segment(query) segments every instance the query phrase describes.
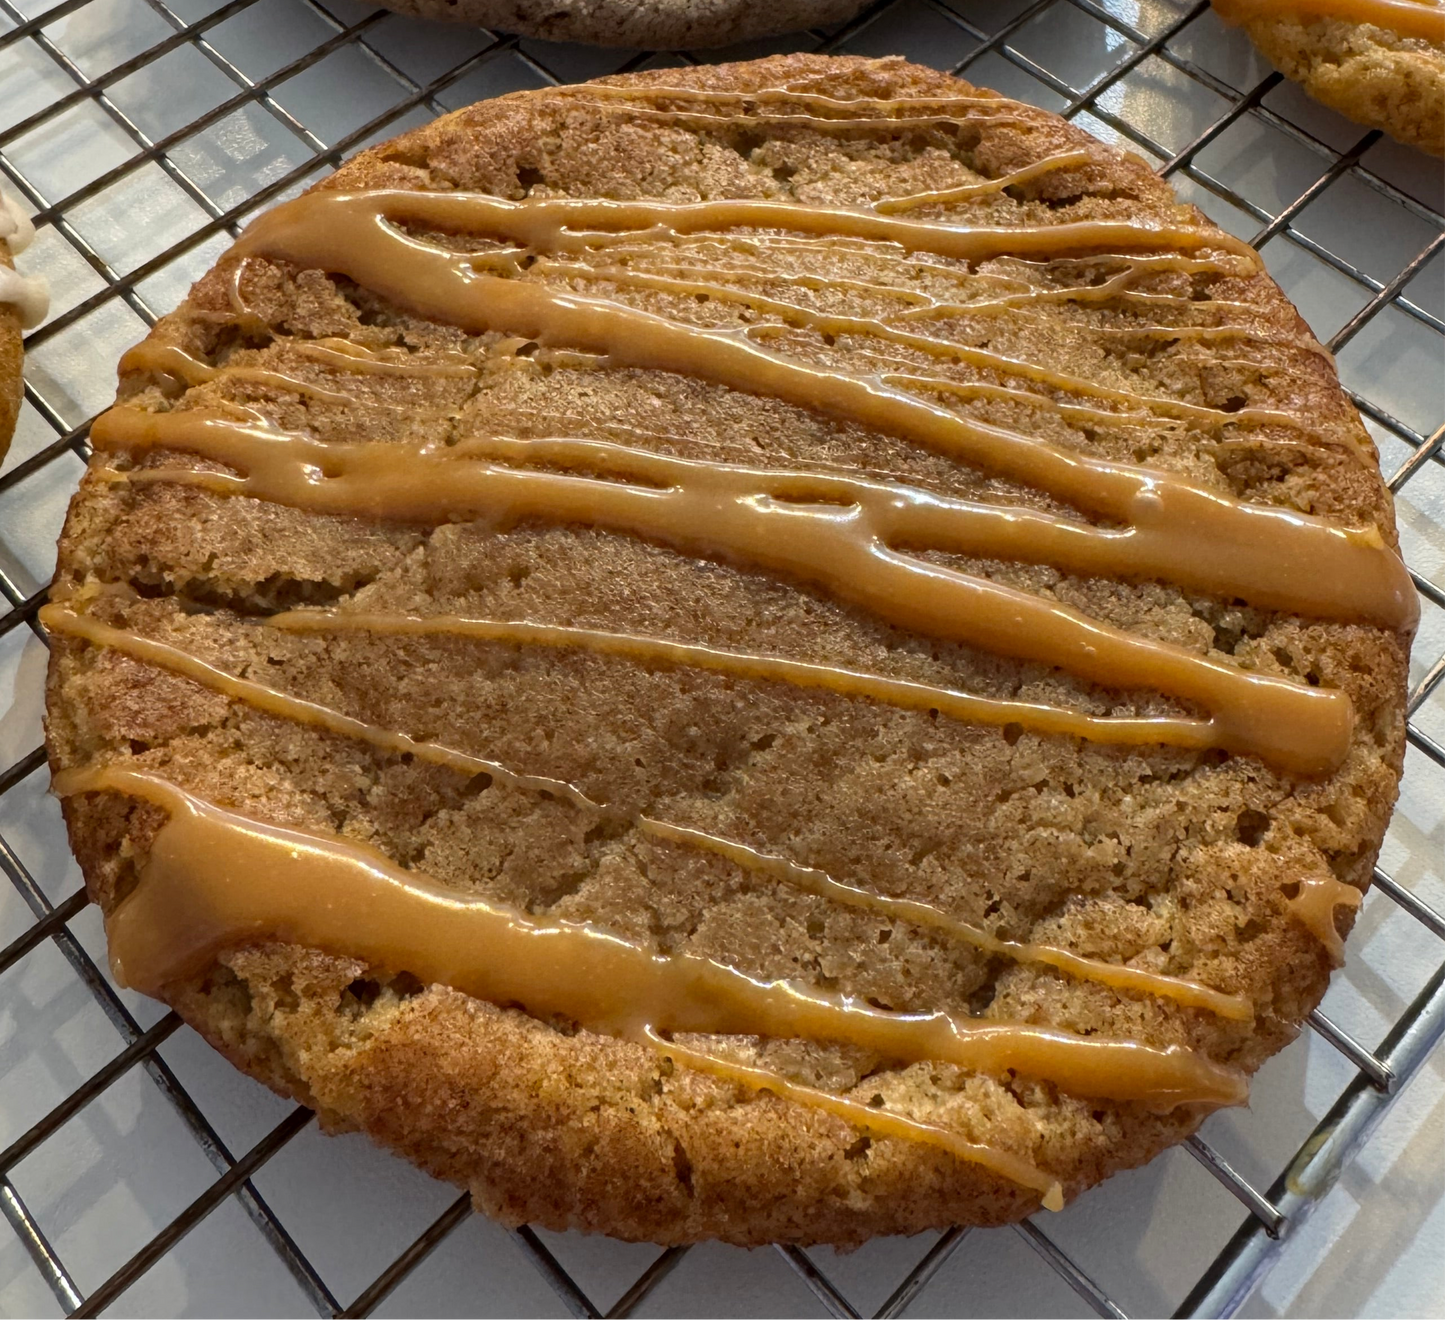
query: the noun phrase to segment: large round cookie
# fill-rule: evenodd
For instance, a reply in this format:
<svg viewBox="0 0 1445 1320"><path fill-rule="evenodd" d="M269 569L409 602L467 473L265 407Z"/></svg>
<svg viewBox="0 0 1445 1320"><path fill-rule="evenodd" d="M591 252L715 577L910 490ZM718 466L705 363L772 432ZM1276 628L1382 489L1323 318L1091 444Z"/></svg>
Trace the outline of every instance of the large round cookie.
<svg viewBox="0 0 1445 1320"><path fill-rule="evenodd" d="M1147 166L1047 114L899 60L790 58L631 76L483 102L370 151L256 224L122 365L119 404L94 426L96 456L70 511L52 600L48 743L73 842L124 980L163 998L246 1072L460 1184L494 1217L658 1241L835 1242L1027 1215L1183 1139L1292 1036L1323 993L1385 829L1403 756L1405 661L1415 608L1373 448L1323 352L1249 249L1177 202Z"/></svg>
<svg viewBox="0 0 1445 1320"><path fill-rule="evenodd" d="M424 18L464 22L536 38L651 50L680 50L716 47L794 31L810 26L842 23L862 10L868 0L716 0L385 0L385 7Z"/></svg>
<svg viewBox="0 0 1445 1320"><path fill-rule="evenodd" d="M1286 76L1300 83L1311 96L1360 124L1384 130L1398 140L1438 156L1445 155L1445 9L1429 0L1215 0L1215 8L1227 21L1241 24L1264 55Z"/></svg>

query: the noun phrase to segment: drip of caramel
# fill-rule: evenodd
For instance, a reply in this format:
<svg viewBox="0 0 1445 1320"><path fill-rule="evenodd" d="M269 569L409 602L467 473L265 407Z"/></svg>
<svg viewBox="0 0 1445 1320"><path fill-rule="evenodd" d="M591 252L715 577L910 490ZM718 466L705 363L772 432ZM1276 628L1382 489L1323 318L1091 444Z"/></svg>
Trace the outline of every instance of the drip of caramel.
<svg viewBox="0 0 1445 1320"><path fill-rule="evenodd" d="M649 1027L645 1035L662 1056L682 1063L688 1068L723 1078L754 1092L768 1091L784 1099L831 1114L872 1136L909 1140L938 1147L961 1159L984 1166L1011 1181L1040 1193L1043 1208L1053 1211L1063 1210L1062 1185L1028 1160L998 1148L969 1141L946 1128L789 1080L770 1069L739 1063L662 1038Z"/></svg>
<svg viewBox="0 0 1445 1320"><path fill-rule="evenodd" d="M1304 19L1334 18L1356 23L1368 24L1406 36L1420 38L1438 44L1445 44L1445 7L1430 0L1213 0L1214 8L1227 23L1239 24L1254 20L1289 16Z"/></svg>
<svg viewBox="0 0 1445 1320"><path fill-rule="evenodd" d="M412 417L444 417L446 412L382 400L362 398L267 368L237 365L212 366L176 344L168 344L154 338L147 338L124 353L118 365L119 376L140 372L153 375L168 375L190 387L228 380L239 381L332 404L357 408L366 407L403 412ZM473 376L475 369L450 362L427 362L403 363L358 353L344 353L322 343L293 344L298 353L322 362L333 369L359 373L393 374L413 378L429 374L443 376ZM261 421L261 415L250 407L239 410L244 420Z"/></svg>
<svg viewBox="0 0 1445 1320"><path fill-rule="evenodd" d="M1289 913L1315 936L1327 951L1334 967L1343 966L1345 959L1344 943L1335 925L1335 909L1340 906L1358 908L1364 898L1360 890L1332 876L1314 875L1299 881L1298 893L1286 900Z"/></svg>
<svg viewBox="0 0 1445 1320"><path fill-rule="evenodd" d="M1159 1048L1108 1037L1081 1037L1033 1024L893 1012L786 981L762 982L716 961L689 954L663 956L589 924L549 920L447 888L423 873L403 869L379 852L336 835L272 825L231 811L150 774L112 765L59 772L54 783L56 793L113 792L151 802L170 814L152 844L135 889L106 919L112 966L120 982L151 996L208 966L221 949L258 941L294 943L355 958L494 1002L522 1004L533 1016L565 1018L593 1031L645 1042L647 1030L837 1040L904 1062L935 1061L993 1075L1013 1071L1050 1080L1073 1094L1141 1103L1163 1112L1184 1104L1228 1105L1242 1102L1248 1091L1242 1075L1180 1046Z"/></svg>
<svg viewBox="0 0 1445 1320"><path fill-rule="evenodd" d="M270 617L266 625L293 632L360 630L407 635L438 633L530 644L585 648L644 660L683 664L831 689L960 716L952 703L980 701L940 689L766 657L744 655L638 637L562 627L440 617L430 618L343 612L294 611ZM739 867L886 917L937 929L981 949L1019 961L1051 966L1065 974L1135 993L1154 994L1234 1020L1248 1020L1254 1015L1249 1001L1187 980L1101 962L1046 945L1002 940L923 903L891 899L835 880L825 873L705 832L645 816L626 816L627 822L652 838L721 855ZM325 706L229 674L172 645L103 623L58 602L41 608L40 620L51 633L75 637L166 669L269 714L361 740L384 751L411 756L470 776L487 775L512 789L553 795L600 814L617 814L564 781L519 773L492 761L357 720ZM1027 708L1024 702L997 704Z"/></svg>
<svg viewBox="0 0 1445 1320"><path fill-rule="evenodd" d="M862 97L844 99L791 86L778 86L747 90L713 90L672 86L631 87L607 83L587 83L557 90L572 98L595 98L616 102L640 102L651 105L666 100L677 100L728 107L777 104L785 102L845 117L849 113L862 109L874 114L896 110L905 113L924 111L949 113L961 108L1000 107L1005 101L998 94L985 91L972 95L901 97L881 99Z"/></svg>
<svg viewBox="0 0 1445 1320"><path fill-rule="evenodd" d="M994 554L1004 545L1028 556L1032 537L1043 537L1077 563L1129 564L1128 533L1109 533L1024 510L976 506L903 488L808 473L788 473L673 458L594 441L476 439L447 449L405 444L329 445L196 410L154 414L119 406L95 421L90 438L99 451L185 450L237 467L244 476L161 468L137 470L128 479L187 483L219 492L249 495L316 511L398 519L493 518L506 522L528 517L581 522L663 539L680 548L798 574L904 628L1059 667L1102 686L1158 689L1207 709L1214 746L1260 757L1295 774L1319 775L1337 768L1348 747L1354 713L1345 693L1255 673L1106 625L1062 605L892 549L888 538ZM633 485L563 472L513 467L466 456L476 452L618 471L666 485ZM1138 533L1168 556L1174 542L1162 531Z"/></svg>
<svg viewBox="0 0 1445 1320"><path fill-rule="evenodd" d="M291 260L308 267L358 276L332 261L346 259L355 239L377 249L373 231L388 229L396 238L380 245L412 267L417 263L400 248L435 252L464 265L467 258L405 234L395 226L408 224L503 240L541 252L582 251L597 233L665 238L738 229L775 230L896 245L896 249L977 264L1000 257L1062 257L1078 254L1170 250L1231 253L1260 268L1260 258L1247 243L1221 231L1187 226L1103 220L1008 226L969 226L901 219L872 210L803 206L791 203L742 199L692 203L561 198L514 202L484 194L380 190L364 192L319 191L285 202L254 219L231 250L231 257L258 256ZM432 319L464 324L456 315L441 314ZM404 282L401 272L392 272L388 286ZM476 314L471 307L451 309L469 318ZM364 253L357 253L365 270L374 266ZM398 306L418 305L404 296L397 296ZM365 286L393 296L365 278Z"/></svg>
<svg viewBox="0 0 1445 1320"><path fill-rule="evenodd" d="M922 113L904 116L886 116L835 118L805 114L773 113L751 113L745 121L751 125L767 125L780 128L802 128L817 132L843 132L874 131L896 133L900 130L951 127L965 122L973 126L1025 126L1031 121L1015 113L995 113L969 116L964 121L949 113ZM738 121L735 115L677 108L667 109L635 104L627 108L633 117L673 124L686 124L691 127L715 127L726 131L735 129ZM578 101L580 107L602 110L609 108L598 102Z"/></svg>

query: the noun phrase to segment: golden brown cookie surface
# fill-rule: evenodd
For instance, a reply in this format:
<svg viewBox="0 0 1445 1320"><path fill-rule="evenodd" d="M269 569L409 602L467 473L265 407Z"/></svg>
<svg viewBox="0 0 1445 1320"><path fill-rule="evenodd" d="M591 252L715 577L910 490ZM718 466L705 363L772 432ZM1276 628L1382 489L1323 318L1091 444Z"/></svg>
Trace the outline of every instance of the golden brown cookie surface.
<svg viewBox="0 0 1445 1320"><path fill-rule="evenodd" d="M1183 1137L1292 1034L1317 999L1384 830L1402 755L1408 581L1401 596L1390 505L1367 437L1313 339L1249 252L1179 204L1147 168L1048 115L904 63L801 57L637 76L483 103L375 150L256 226L131 358L61 545L48 734L76 849L132 982L156 989L247 1071L461 1183L496 1216L664 1241L836 1241L1028 1214L1054 1181L1071 1194Z"/></svg>

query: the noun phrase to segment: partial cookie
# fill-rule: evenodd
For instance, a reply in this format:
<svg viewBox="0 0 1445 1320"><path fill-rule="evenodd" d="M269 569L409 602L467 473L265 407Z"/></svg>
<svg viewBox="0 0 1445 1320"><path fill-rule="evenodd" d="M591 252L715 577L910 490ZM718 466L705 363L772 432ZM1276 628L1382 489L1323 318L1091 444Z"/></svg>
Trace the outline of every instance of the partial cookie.
<svg viewBox="0 0 1445 1320"><path fill-rule="evenodd" d="M680 50L716 47L816 26L840 23L861 12L868 0L715 0L383 0L386 8L424 18L457 21L537 38L652 50Z"/></svg>
<svg viewBox="0 0 1445 1320"><path fill-rule="evenodd" d="M28 216L15 202L0 193L0 461L4 458L12 437L21 404L23 355L22 332L40 323L48 309L48 292L43 278L21 276L14 268L13 258L30 244L34 232Z"/></svg>
<svg viewBox="0 0 1445 1320"><path fill-rule="evenodd" d="M1317 100L1363 125L1381 129L1398 140L1438 156L1445 154L1445 8L1413 0L1215 0L1215 8L1228 22L1241 24L1264 55L1286 76L1300 83Z"/></svg>
<svg viewBox="0 0 1445 1320"><path fill-rule="evenodd" d="M1336 966L1389 817L1403 757L1406 656L1416 605L1372 443L1322 350L1251 250L1178 201L1147 164L1046 113L902 61L793 57L625 76L485 101L360 155L307 195L266 213L122 363L119 403L92 428L95 456L67 517L52 605L47 741L70 832L122 980L166 1000L241 1069L462 1186L496 1218L661 1242L831 1242L1020 1218L1180 1142L1298 1032Z"/></svg>

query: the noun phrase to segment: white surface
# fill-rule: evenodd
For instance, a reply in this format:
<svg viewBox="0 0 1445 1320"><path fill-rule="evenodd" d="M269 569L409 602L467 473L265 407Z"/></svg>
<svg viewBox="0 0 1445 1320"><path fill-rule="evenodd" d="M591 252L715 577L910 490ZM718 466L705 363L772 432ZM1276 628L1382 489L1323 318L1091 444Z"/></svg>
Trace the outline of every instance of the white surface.
<svg viewBox="0 0 1445 1320"><path fill-rule="evenodd" d="M174 145L167 160L190 184L150 162L63 211L71 235L42 224L25 265L52 281L52 322L107 283L70 240L73 234L122 276L195 231L215 208L232 208L405 99L407 78L430 80L492 44L487 34L384 17L364 31L371 51L385 52L396 74L353 41ZM1437 1053L1247 1306L1248 1315L1445 1315L1445 1061ZM15 1168L12 1181L84 1292L98 1285L213 1180L212 1168L148 1076L134 1069ZM1131 1315L1171 1312L1242 1220L1243 1210L1185 1151L1110 1182L1041 1226ZM263 1168L255 1183L344 1305L451 1202L454 1193L353 1137L328 1141L309 1128ZM188 42L117 81L108 93L115 108L151 139L176 131L238 92L220 59L251 80L267 78L337 32L371 12L349 0L260 0L207 33L214 60ZM14 1139L118 1051L121 1039L55 946L47 942L0 978L0 1148ZM228 1201L118 1301L111 1314L304 1314L308 1303L235 1201ZM93 78L171 35L175 24L148 0L93 0L42 28L53 51L28 38L0 50L0 133L74 87L57 56ZM1212 1117L1204 1136L1261 1189L1268 1186L1353 1074L1331 1047L1309 1032L1260 1073L1251 1109ZM379 1314L562 1314L558 1300L507 1233L471 1218L381 1306ZM1326 1013L1373 1048L1442 959L1440 943L1379 893L1369 896ZM1014 1231L971 1233L908 1314L1085 1315L1083 1304ZM26 367L32 388L62 428L79 425L111 399L117 356L145 332L139 311L115 297L35 346ZM821 1314L821 1306L779 1254L696 1248L644 1304L641 1314ZM1424 435L1445 417L1440 334L1389 308L1339 355L1344 380ZM0 150L0 184L52 204L136 154L135 139L90 100ZM1433 236L1432 224L1347 174L1297 216L1297 230L1385 283ZM1329 163L1262 118L1246 115L1204 149L1197 164L1272 214L1316 180ZM0 574L13 596L29 596L49 578L55 538L81 463L67 452L0 496ZM1168 153L1180 149L1226 109L1230 100L1152 56L1100 98L1101 109L1135 125ZM1445 907L1445 771L1412 749L1402 799L1381 863L1436 909ZM290 1108L232 1070L183 1029L160 1052L234 1153L245 1152ZM1131 54L1132 42L1063 0L1015 34L1011 48L1077 89ZM434 110L546 80L541 64L565 80L609 72L630 55L528 43L502 48L434 96ZM40 771L0 798L0 835L53 902L79 884ZM900 0L843 47L952 67L979 44L940 4ZM38 743L44 648L24 626L0 638L0 773ZM1289 237L1264 249L1271 267L1322 339L1332 335L1371 295ZM816 1262L861 1311L876 1308L933 1240L880 1240L850 1255L815 1251ZM1413 566L1445 585L1445 466L1431 461L1408 484L1399 503L1402 538ZM652 1248L544 1234L560 1261L604 1310L656 1254ZM1170 45L1234 89L1248 90L1268 71L1245 41L1204 14ZM0 1225L0 1315L57 1314L60 1308L15 1237ZM227 243L216 234L139 281L141 303L164 312ZM1393 184L1440 210L1439 164L1382 141L1363 160ZM1341 150L1362 133L1283 84L1264 103ZM1065 98L995 51L968 70L969 78L1057 109ZM1261 222L1181 175L1175 185L1228 229L1249 237ZM1151 35L1182 11L1166 0L1111 0L1108 10ZM55 439L56 427L28 403L6 472ZM1426 603L1412 681L1445 650L1445 611ZM1017 0L949 0L988 31L1022 8ZM1437 257L1405 294L1439 317L1445 261ZM0 946L22 933L32 918L0 876ZM1445 687L1419 713L1421 728L1445 741ZM1375 426L1387 473L1406 458L1409 447ZM192 23L217 8L215 0L172 0L173 15ZM99 959L99 923L88 909L70 927ZM433 113L412 107L369 136L387 137ZM156 1005L124 995L143 1027L159 1018ZM41 2L34 0L0 21L0 35Z"/></svg>

